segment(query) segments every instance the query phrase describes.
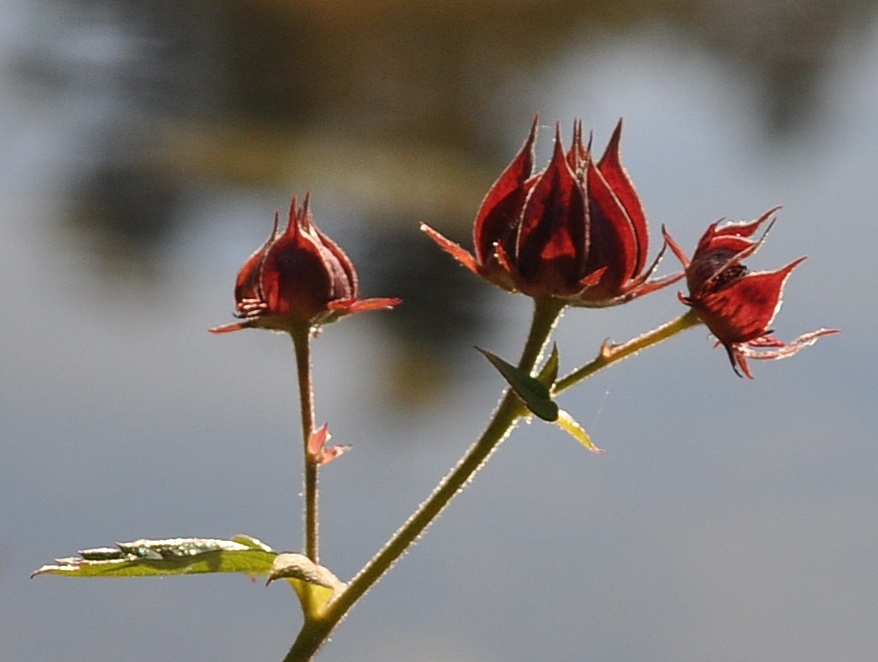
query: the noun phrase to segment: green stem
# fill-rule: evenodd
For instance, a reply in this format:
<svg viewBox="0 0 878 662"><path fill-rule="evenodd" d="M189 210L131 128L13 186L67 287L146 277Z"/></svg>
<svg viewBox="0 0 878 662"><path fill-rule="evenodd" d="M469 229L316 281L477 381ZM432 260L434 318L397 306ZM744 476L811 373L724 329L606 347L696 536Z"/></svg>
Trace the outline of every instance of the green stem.
<svg viewBox="0 0 878 662"><path fill-rule="evenodd" d="M351 581L342 592L335 596L322 613L308 616L300 633L286 657L284 662L302 662L310 660L335 627L353 606L381 577L438 516L450 502L465 486L512 430L519 419L528 412L519 399L511 390L507 390L484 432L440 483L429 497ZM531 374L538 362L564 306L555 299L536 300L531 327L517 368Z"/></svg>
<svg viewBox="0 0 878 662"><path fill-rule="evenodd" d="M304 507L305 553L315 564L319 563L318 522L318 466L309 452L309 441L314 431L314 423L315 419L310 350L311 330L309 326L300 325L291 332L295 353L299 390L299 395L301 415L304 465Z"/></svg>
<svg viewBox="0 0 878 662"><path fill-rule="evenodd" d="M621 344L615 345L605 342L598 355L594 360L557 381L553 389L553 394L557 394L590 377L602 369L637 353L642 350L666 340L683 331L702 323L695 312L691 308L688 312L676 319L633 339Z"/></svg>

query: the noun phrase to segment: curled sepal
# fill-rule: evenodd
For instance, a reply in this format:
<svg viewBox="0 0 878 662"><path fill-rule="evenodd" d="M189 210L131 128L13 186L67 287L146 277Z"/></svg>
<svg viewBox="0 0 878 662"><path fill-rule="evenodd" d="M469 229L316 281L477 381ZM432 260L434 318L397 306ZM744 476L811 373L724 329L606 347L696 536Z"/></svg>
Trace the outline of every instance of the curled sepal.
<svg viewBox="0 0 878 662"><path fill-rule="evenodd" d="M595 445L586 431L569 413L564 410L559 410L558 418L555 422L590 451L599 454L605 454L606 450L600 448Z"/></svg>
<svg viewBox="0 0 878 662"><path fill-rule="evenodd" d="M268 575L267 585L278 579L286 579L297 594L306 617L318 615L332 598L346 586L327 568L316 564L304 555L296 553L282 553L277 555Z"/></svg>
<svg viewBox="0 0 878 662"><path fill-rule="evenodd" d="M351 445L335 446L326 447L326 443L331 437L328 428L328 424L324 424L311 434L308 444L308 454L312 463L316 465L322 465L330 462L351 449Z"/></svg>
<svg viewBox="0 0 878 662"><path fill-rule="evenodd" d="M551 399L549 387L536 378L515 367L489 351L477 348L500 373L526 406L528 410L538 417L549 422L557 421L559 410L557 404Z"/></svg>
<svg viewBox="0 0 878 662"><path fill-rule="evenodd" d="M207 573L238 572L254 576L266 576L270 572L277 553L256 538L240 535L230 540L202 538L142 539L126 543L117 543L116 547L100 547L78 551L79 556L56 559L55 563L42 566L31 575L52 574L79 577L131 577Z"/></svg>
<svg viewBox="0 0 878 662"><path fill-rule="evenodd" d="M768 335L756 339L745 344L738 345L728 351L734 369L740 366L745 376L752 378L746 359L767 360L777 360L790 357L803 348L812 345L822 336L840 333L839 329L827 329L823 328L812 332L804 334L792 341L787 343Z"/></svg>

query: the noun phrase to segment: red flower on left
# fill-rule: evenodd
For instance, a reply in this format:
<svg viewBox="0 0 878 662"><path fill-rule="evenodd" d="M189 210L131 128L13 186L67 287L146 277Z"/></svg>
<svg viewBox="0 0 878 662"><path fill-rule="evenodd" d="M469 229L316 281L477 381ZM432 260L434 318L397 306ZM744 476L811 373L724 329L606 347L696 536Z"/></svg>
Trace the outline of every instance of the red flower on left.
<svg viewBox="0 0 878 662"><path fill-rule="evenodd" d="M280 233L278 214L275 214L274 228L267 241L249 257L238 274L235 290L236 316L242 321L210 329L215 334L247 328L258 328L290 332L303 326L318 327L349 314L393 307L402 301L394 298L359 299L358 279L353 264L342 249L316 227L309 209L310 194L306 194L300 208L294 195L292 199L287 228Z"/></svg>

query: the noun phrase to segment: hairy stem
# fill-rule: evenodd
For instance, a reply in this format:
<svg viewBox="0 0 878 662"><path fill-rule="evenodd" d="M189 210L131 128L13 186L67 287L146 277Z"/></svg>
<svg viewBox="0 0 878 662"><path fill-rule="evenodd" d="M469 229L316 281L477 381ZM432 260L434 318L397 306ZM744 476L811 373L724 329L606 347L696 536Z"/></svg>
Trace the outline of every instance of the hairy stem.
<svg viewBox="0 0 878 662"><path fill-rule="evenodd" d="M553 394L557 394L592 376L599 371L638 352L666 340L683 331L702 323L694 310L690 309L687 313L674 320L624 343L616 344L605 342L596 358L589 363L558 380L552 390Z"/></svg>
<svg viewBox="0 0 878 662"><path fill-rule="evenodd" d="M318 522L318 466L309 452L309 441L314 431L314 403L310 352L311 346L311 327L299 325L291 334L294 346L299 389L299 395L301 415L304 470L304 509L305 553L315 564L319 563Z"/></svg>

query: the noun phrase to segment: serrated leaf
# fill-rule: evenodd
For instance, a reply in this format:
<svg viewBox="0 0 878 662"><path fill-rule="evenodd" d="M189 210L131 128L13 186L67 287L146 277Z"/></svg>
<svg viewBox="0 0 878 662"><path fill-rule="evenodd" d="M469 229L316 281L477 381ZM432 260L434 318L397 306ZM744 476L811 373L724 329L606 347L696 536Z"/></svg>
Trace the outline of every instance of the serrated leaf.
<svg viewBox="0 0 878 662"><path fill-rule="evenodd" d="M559 410L557 404L550 398L549 388L538 380L490 352L481 348L477 348L501 374L514 391L522 400L529 410L538 417L549 422L557 421Z"/></svg>
<svg viewBox="0 0 878 662"><path fill-rule="evenodd" d="M320 612L325 605L337 593L346 586L333 573L323 566L317 565L306 556L298 553L281 553L275 559L268 577L267 584L279 579L286 579L295 591L299 599L306 616L312 616Z"/></svg>
<svg viewBox="0 0 878 662"><path fill-rule="evenodd" d="M236 536L235 540L200 538L181 538L154 540L144 539L126 543L118 543L116 548L102 547L78 551L79 556L57 559L55 564L44 565L31 575L53 574L75 577L133 577L187 574L236 572L256 576L267 576L270 572L277 553L256 539L248 536Z"/></svg>
<svg viewBox="0 0 878 662"><path fill-rule="evenodd" d="M550 393L557 379L559 368L559 354L557 348L557 344L553 343L552 350L549 357L536 378L539 382L545 385Z"/></svg>
<svg viewBox="0 0 878 662"><path fill-rule="evenodd" d="M556 423L563 429L581 443L589 450L598 454L604 454L606 451L596 446L591 440L584 428L576 421L572 417L569 413L564 410L560 410Z"/></svg>

